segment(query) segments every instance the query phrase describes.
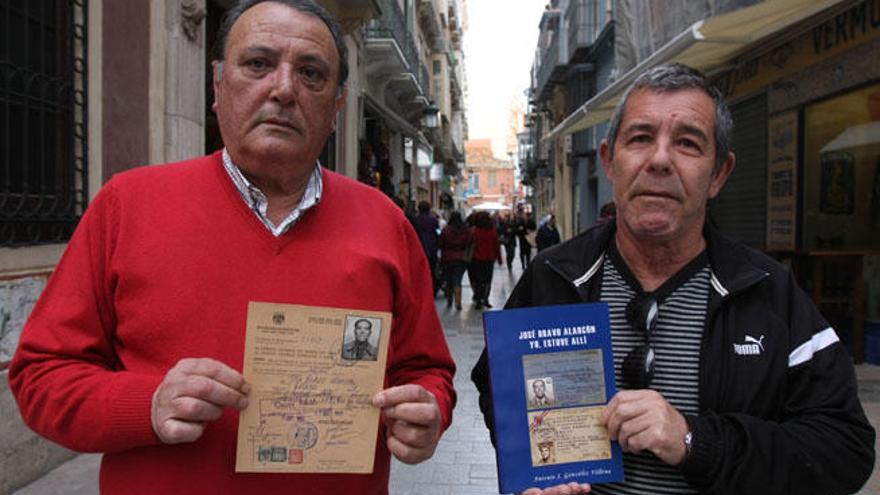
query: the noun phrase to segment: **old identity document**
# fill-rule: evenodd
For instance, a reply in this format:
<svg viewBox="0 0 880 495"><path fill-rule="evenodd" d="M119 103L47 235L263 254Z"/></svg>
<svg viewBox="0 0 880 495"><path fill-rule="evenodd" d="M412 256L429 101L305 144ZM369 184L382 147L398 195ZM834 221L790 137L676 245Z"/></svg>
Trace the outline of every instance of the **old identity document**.
<svg viewBox="0 0 880 495"><path fill-rule="evenodd" d="M256 302L250 302L248 310L247 329L243 374L251 387L249 405L240 415L236 461L236 472L333 473L371 473L373 469L380 411L371 404L372 396L382 390L391 322L391 313Z"/></svg>

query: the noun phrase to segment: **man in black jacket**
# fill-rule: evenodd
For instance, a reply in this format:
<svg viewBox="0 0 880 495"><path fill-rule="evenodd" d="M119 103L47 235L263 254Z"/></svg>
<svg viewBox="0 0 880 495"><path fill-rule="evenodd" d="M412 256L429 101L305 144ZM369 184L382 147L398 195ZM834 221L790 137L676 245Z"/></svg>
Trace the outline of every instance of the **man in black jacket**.
<svg viewBox="0 0 880 495"><path fill-rule="evenodd" d="M610 434L624 450L625 483L592 486L594 493L832 494L854 493L868 479L874 464L874 432L861 409L851 360L835 333L785 268L765 255L721 235L706 223L706 202L717 195L736 164L729 145L733 120L720 94L699 72L678 64L655 67L637 78L620 102L600 150L605 171L613 186L617 218L538 254L513 291L506 307L550 305L602 300L609 304L617 390L602 415ZM494 428L485 352L472 372L488 428ZM544 494L575 494L591 490L587 485L570 484L543 490Z"/></svg>

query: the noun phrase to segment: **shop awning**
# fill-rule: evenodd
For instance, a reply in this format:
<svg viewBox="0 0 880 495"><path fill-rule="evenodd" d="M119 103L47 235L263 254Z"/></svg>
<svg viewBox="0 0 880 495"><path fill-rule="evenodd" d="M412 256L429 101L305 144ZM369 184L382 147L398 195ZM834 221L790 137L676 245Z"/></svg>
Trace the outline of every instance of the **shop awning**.
<svg viewBox="0 0 880 495"><path fill-rule="evenodd" d="M493 211L510 210L511 208L510 206L497 202L485 202L474 205L472 209L478 211Z"/></svg>
<svg viewBox="0 0 880 495"><path fill-rule="evenodd" d="M433 153L433 147L429 142L422 132L417 129L405 119L387 106L378 99L366 91L362 92L366 104L383 118L387 124L389 128L399 131L404 135L412 138L423 147Z"/></svg>
<svg viewBox="0 0 880 495"><path fill-rule="evenodd" d="M749 46L802 21L845 0L767 0L761 3L725 14L708 18L697 22L681 33L569 115L546 136L547 140L589 128L610 119L617 104L626 89L639 74L652 67L665 63L680 62L705 72L718 68Z"/></svg>

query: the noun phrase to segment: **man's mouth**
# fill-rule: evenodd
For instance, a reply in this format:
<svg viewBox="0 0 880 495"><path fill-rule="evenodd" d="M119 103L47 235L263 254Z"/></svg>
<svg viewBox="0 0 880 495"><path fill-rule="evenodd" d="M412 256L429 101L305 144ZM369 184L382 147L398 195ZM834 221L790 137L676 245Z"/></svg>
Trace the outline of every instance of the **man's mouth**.
<svg viewBox="0 0 880 495"><path fill-rule="evenodd" d="M653 191L648 190L642 191L637 192L634 196L636 197L641 196L677 200L678 198L677 196L668 192L664 191Z"/></svg>
<svg viewBox="0 0 880 495"><path fill-rule="evenodd" d="M298 132L299 130L296 125L292 122L287 120L281 119L270 118L270 119L261 120L261 124L267 124L287 128Z"/></svg>

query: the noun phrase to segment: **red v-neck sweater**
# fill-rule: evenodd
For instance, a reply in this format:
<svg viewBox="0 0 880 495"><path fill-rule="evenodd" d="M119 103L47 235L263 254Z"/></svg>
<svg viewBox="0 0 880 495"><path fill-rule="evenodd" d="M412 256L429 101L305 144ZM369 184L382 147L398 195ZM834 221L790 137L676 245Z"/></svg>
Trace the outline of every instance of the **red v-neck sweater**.
<svg viewBox="0 0 880 495"><path fill-rule="evenodd" d="M42 435L73 450L104 452L100 478L102 493L161 494L191 492L218 494L267 493L321 494L344 493L387 494L389 456L380 427L373 475L238 474L234 473L238 412L228 409L196 442L171 446L159 443L150 421L151 396L167 371L183 357L210 357L242 370L247 302L260 301L383 311L394 313L385 386L418 382L437 397L444 428L450 423L455 397L452 382L454 367L434 306L430 274L418 238L401 211L378 191L326 170L322 200L285 234L275 238L245 205L222 167L220 153L180 163L140 168L115 176L92 202L26 325L8 377L26 424Z"/></svg>

